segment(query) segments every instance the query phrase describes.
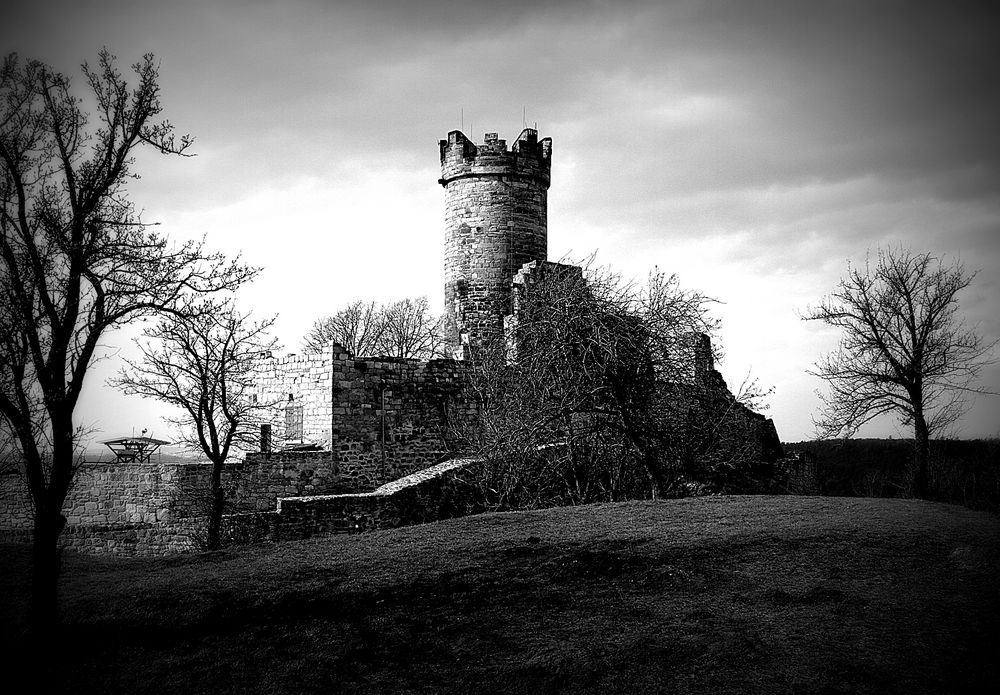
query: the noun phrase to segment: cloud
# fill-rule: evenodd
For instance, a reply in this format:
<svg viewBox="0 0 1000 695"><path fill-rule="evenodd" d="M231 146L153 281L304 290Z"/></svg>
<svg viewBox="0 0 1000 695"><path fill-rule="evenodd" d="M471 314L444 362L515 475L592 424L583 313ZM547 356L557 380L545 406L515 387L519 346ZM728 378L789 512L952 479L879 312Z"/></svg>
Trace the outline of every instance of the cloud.
<svg viewBox="0 0 1000 695"><path fill-rule="evenodd" d="M774 415L805 437L814 384L801 374L825 341L797 319L793 310L831 290L845 263L878 243L910 243L914 248L960 256L982 272L965 300L970 317L996 336L1000 270L1000 140L993 131L1000 118L999 8L973 3L752 0L664 2L320 2L189 2L172 3L18 3L0 32L3 45L49 60L66 72L107 44L127 63L150 49L160 58L165 116L197 137L194 160L141 155L136 165L145 177L130 187L138 203L173 235L201 235L226 248L243 248L270 268L250 294L263 307L279 306L285 293L283 329L295 341L312 314L351 296L410 286L433 296L439 286L442 193L437 185L437 140L461 125L476 141L488 130L512 140L525 120L555 140L549 216L551 254L601 252L598 259L639 277L654 263L726 301L727 349L734 369L758 364L779 390Z"/></svg>

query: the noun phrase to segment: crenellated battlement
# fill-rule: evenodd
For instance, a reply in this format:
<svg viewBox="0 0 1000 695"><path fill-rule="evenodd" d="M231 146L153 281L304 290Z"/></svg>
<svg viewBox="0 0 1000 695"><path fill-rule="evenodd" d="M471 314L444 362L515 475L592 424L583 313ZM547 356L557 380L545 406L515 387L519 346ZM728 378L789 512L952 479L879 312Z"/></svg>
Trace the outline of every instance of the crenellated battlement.
<svg viewBox="0 0 1000 695"><path fill-rule="evenodd" d="M551 154L552 142L550 137L539 141L536 129L525 128L508 150L506 140L498 138L498 133L486 133L482 145L475 145L463 132L456 130L449 132L448 139L439 141L442 175L438 182L444 186L455 180L472 177L501 177L531 179L539 180L546 189L550 185Z"/></svg>

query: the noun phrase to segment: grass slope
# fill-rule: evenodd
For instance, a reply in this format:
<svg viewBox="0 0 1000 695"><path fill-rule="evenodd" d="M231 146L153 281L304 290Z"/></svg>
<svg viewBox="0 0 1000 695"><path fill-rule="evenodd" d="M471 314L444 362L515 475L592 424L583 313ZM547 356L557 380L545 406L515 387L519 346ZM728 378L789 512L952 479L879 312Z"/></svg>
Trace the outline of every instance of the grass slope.
<svg viewBox="0 0 1000 695"><path fill-rule="evenodd" d="M911 500L779 497L714 497L678 501L617 504L486 515L404 529L161 559L67 558L63 591L66 648L53 675L68 692L302 693L403 692L435 693L658 692L695 693L892 693L999 692L1000 519L957 507ZM3 652L25 662L16 638L26 596L26 551L8 546L0 586L4 620L15 624Z"/></svg>

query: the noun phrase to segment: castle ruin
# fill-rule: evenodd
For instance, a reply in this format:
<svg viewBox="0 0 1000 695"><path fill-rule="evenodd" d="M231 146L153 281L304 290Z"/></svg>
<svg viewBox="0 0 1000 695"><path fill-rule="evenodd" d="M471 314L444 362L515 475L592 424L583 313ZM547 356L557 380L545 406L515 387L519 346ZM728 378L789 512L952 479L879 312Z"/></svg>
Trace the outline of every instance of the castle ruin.
<svg viewBox="0 0 1000 695"><path fill-rule="evenodd" d="M454 499L446 474L477 462L462 458L462 432L478 426L478 406L467 398L464 388L472 354L488 341L507 334L517 324L519 305L534 282L550 271L580 276L581 268L547 261L547 193L550 183L552 142L525 128L511 147L491 132L479 146L456 130L440 141L441 183L445 191L445 315L451 359L425 361L351 354L335 343L316 353L264 358L255 381L256 399L274 405L261 437L262 449L227 467L227 484L233 496L222 528L228 541L275 540L432 520L446 514L440 500ZM92 464L82 472L63 509L68 522L63 541L84 553L153 554L197 549L202 510L190 491L205 491L210 468L201 464ZM663 394L698 392L707 412L726 414L718 424L733 459L774 461L782 452L772 421L736 402L712 362L712 349L707 335L691 342L689 385ZM0 538L20 539L30 532L31 519L21 479L9 473L0 477Z"/></svg>
<svg viewBox="0 0 1000 695"><path fill-rule="evenodd" d="M455 431L475 425L476 405L463 400L462 383L469 356L489 341L504 336L517 321L518 301L536 278L550 272L581 274L581 268L547 261L547 193L551 180L552 140L526 127L510 147L495 133L487 133L482 144L475 143L456 129L439 142L441 176L438 181L445 191L444 285L446 341L453 359L424 361L349 354L337 344L317 353L268 359L258 379L259 398L277 404L271 425L276 441L287 447L312 443L339 456L357 479L382 484L458 453ZM712 347L707 335L691 341L690 381L727 403L735 401L712 362ZM734 434L757 443L748 450L762 458L772 458L778 439L771 421L741 406L727 410L740 413L741 421Z"/></svg>

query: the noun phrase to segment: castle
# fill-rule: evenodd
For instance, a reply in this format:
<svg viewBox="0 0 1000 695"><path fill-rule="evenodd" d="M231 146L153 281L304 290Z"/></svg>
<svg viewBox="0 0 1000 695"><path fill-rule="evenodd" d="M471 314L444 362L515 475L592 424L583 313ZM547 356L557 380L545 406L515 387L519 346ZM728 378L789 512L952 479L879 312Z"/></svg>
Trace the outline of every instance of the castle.
<svg viewBox="0 0 1000 695"><path fill-rule="evenodd" d="M511 147L492 133L478 146L457 130L440 142L441 183L445 192L445 299L446 339L453 358L426 361L351 354L335 343L316 353L264 358L257 374L254 397L272 406L268 420L261 428L261 451L248 453L244 461L227 464L228 512L223 519L223 536L230 542L284 539L433 520L461 512L454 488L480 461L459 458L467 446L462 434L478 426L480 412L464 388L476 349L516 325L520 305L535 280L551 270L580 276L581 269L547 261L547 192L550 182L552 142L525 128ZM212 468L202 463L150 463L87 462L82 466L62 510L68 521L62 543L83 553L158 554L197 549L204 526L204 495ZM689 385L664 392L664 401L678 400L688 418L694 413L686 396L697 390L701 415L725 413L712 424L731 460L774 460L782 454L773 422L736 402L712 362L712 349L706 335L691 343ZM22 540L30 535L31 514L21 478L12 471L0 471L0 539Z"/></svg>
<svg viewBox="0 0 1000 695"><path fill-rule="evenodd" d="M286 448L309 443L334 452L349 478L368 485L386 482L447 458L457 452L456 431L475 424L476 404L463 400L461 385L467 359L483 344L504 335L505 326L517 321L518 297L537 275L551 269L580 273L581 269L547 261L547 193L551 180L552 141L526 127L510 147L494 133L487 133L482 144L473 143L461 131L453 130L439 144L441 175L438 182L445 189L444 283L446 342L453 359L428 361L350 355L340 345L330 345L321 352L266 360L258 381L258 398L277 405L270 422L275 442ZM729 403L734 399L713 366L707 335L691 344L691 379ZM778 439L772 422L744 408L726 407L741 414L742 436L759 444L752 449L758 457L771 459Z"/></svg>
<svg viewBox="0 0 1000 695"><path fill-rule="evenodd" d="M336 453L343 474L361 486L383 483L447 458L456 451L455 432L476 420L475 405L462 400L461 385L464 363L474 348L502 334L505 319L513 310L512 289L519 274L547 261L547 191L550 181L552 142L548 137L539 141L535 129L524 129L511 148L494 133L487 134L483 144L477 146L458 130L439 142L442 186L445 192L445 341L452 359L423 361L350 354L340 345L331 345L316 353L267 359L259 372L257 397L264 402L277 404L269 426L278 448L312 444Z"/></svg>

